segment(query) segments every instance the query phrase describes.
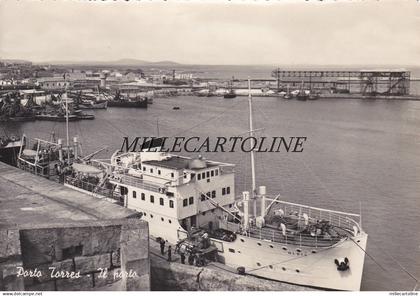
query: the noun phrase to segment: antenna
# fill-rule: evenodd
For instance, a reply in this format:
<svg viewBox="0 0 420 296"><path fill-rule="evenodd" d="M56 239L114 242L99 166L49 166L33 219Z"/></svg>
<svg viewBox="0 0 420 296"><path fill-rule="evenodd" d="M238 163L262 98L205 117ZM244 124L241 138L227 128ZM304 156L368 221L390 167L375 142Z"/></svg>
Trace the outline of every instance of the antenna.
<svg viewBox="0 0 420 296"><path fill-rule="evenodd" d="M255 166L255 162L254 149L251 149L251 165L252 183L252 187L251 198L253 201L253 206L254 214L256 217L256 187ZM249 116L249 126L250 132L249 130L250 137L253 137L253 123L252 104L251 85L251 81L249 77L248 80L248 89L249 93L248 94ZM255 144L255 142L253 138L251 138L251 148L254 148Z"/></svg>
<svg viewBox="0 0 420 296"><path fill-rule="evenodd" d="M157 130L157 136L159 139L159 117L157 117L156 122L157 127L156 125Z"/></svg>

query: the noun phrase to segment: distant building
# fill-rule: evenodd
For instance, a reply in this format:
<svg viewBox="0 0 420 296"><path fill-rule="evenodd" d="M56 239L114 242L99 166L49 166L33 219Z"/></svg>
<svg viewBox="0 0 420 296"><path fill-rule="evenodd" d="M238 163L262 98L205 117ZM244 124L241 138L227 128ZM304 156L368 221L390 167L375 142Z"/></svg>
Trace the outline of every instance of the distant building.
<svg viewBox="0 0 420 296"><path fill-rule="evenodd" d="M58 78L60 77L55 77L51 78L41 78L37 79L37 85L38 85L42 88L40 89L49 90L64 90L65 88L70 86L70 81L64 79L64 77Z"/></svg>

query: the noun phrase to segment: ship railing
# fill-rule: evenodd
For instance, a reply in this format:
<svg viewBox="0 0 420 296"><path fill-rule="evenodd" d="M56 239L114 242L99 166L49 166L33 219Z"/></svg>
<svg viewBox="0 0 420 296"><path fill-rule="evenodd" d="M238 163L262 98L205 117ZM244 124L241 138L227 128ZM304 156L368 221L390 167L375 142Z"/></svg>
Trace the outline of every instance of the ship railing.
<svg viewBox="0 0 420 296"><path fill-rule="evenodd" d="M112 179L116 179L120 182L118 183L124 184L138 188L139 188L159 193L165 193L166 189L163 185L144 180L138 177L125 175L126 174L115 174L110 178Z"/></svg>
<svg viewBox="0 0 420 296"><path fill-rule="evenodd" d="M67 176L65 179L65 183L91 193L96 194L103 197L113 199L119 202L123 202L123 196L119 193L115 191L111 188L100 187L96 184L84 181L78 178Z"/></svg>
<svg viewBox="0 0 420 296"><path fill-rule="evenodd" d="M311 222L328 221L330 225L352 232L354 232L354 228L356 227L357 231L361 231L360 222L360 215L358 214L344 212L325 209L303 205L287 202L283 201L275 200L270 210L275 212L281 209L284 215L290 217L296 216L299 225L303 227L304 225L304 213L308 216ZM267 200L272 201L272 200L267 198Z"/></svg>
<svg viewBox="0 0 420 296"><path fill-rule="evenodd" d="M315 234L313 235L309 234L290 231L288 230L284 236L281 230L277 230L265 228L249 227L246 231L241 224L227 221L220 221L219 226L224 229L227 230L244 235L244 236L253 238L268 242L279 243L285 245L291 245L301 247L308 247L315 248L329 247L339 242L343 237L332 237L328 235L319 235Z"/></svg>

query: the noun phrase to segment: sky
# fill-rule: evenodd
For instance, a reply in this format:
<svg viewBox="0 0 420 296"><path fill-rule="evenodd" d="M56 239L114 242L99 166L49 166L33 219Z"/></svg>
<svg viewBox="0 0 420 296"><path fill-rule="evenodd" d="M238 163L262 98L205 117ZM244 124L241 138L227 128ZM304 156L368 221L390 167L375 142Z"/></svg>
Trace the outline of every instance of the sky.
<svg viewBox="0 0 420 296"><path fill-rule="evenodd" d="M413 0L351 1L212 1L110 1L58 1L0 0L0 58L7 59L13 58L30 60L36 62L63 61L110 61L129 58L151 61L168 60L186 64L299 65L420 65L420 1Z"/></svg>

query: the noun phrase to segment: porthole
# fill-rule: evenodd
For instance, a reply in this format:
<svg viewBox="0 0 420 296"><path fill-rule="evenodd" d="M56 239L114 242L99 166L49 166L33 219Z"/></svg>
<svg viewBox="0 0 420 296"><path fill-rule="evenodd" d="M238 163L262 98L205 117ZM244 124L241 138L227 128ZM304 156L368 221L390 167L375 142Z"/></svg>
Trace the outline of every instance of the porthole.
<svg viewBox="0 0 420 296"><path fill-rule="evenodd" d="M283 250L286 251L287 251L287 248L286 247L282 247Z"/></svg>
<svg viewBox="0 0 420 296"><path fill-rule="evenodd" d="M286 271L286 268L284 267L281 268L283 269L281 270Z"/></svg>
<svg viewBox="0 0 420 296"><path fill-rule="evenodd" d="M272 269L273 269L273 265L269 265L269 268Z"/></svg>
<svg viewBox="0 0 420 296"><path fill-rule="evenodd" d="M314 250L310 251L314 254L318 252Z"/></svg>
<svg viewBox="0 0 420 296"><path fill-rule="evenodd" d="M153 215L151 213L150 217L153 218Z"/></svg>
<svg viewBox="0 0 420 296"><path fill-rule="evenodd" d="M235 250L231 248L227 249L230 251L228 252L235 253Z"/></svg>
<svg viewBox="0 0 420 296"><path fill-rule="evenodd" d="M261 263L257 262L257 266L261 266Z"/></svg>
<svg viewBox="0 0 420 296"><path fill-rule="evenodd" d="M274 248L273 245L268 245L271 247L269 248Z"/></svg>
<svg viewBox="0 0 420 296"><path fill-rule="evenodd" d="M360 243L360 240L357 240L357 243Z"/></svg>
<svg viewBox="0 0 420 296"><path fill-rule="evenodd" d="M259 245L257 246L261 246L261 243L258 242L257 244Z"/></svg>
<svg viewBox="0 0 420 296"><path fill-rule="evenodd" d="M167 221L171 224L172 223L171 220L169 220Z"/></svg>
<svg viewBox="0 0 420 296"><path fill-rule="evenodd" d="M143 216L147 216L147 213L146 212L142 213L145 215Z"/></svg>
<svg viewBox="0 0 420 296"><path fill-rule="evenodd" d="M300 270L298 269L295 270L297 271L295 272L300 273Z"/></svg>
<svg viewBox="0 0 420 296"><path fill-rule="evenodd" d="M161 219L162 223L164 220L163 216Z"/></svg>
<svg viewBox="0 0 420 296"><path fill-rule="evenodd" d="M244 239L240 239L241 242L245 242Z"/></svg>
<svg viewBox="0 0 420 296"><path fill-rule="evenodd" d="M299 253L302 251L300 249L296 249L296 252Z"/></svg>
<svg viewBox="0 0 420 296"><path fill-rule="evenodd" d="M238 250L237 252L240 253L242 252Z"/></svg>

